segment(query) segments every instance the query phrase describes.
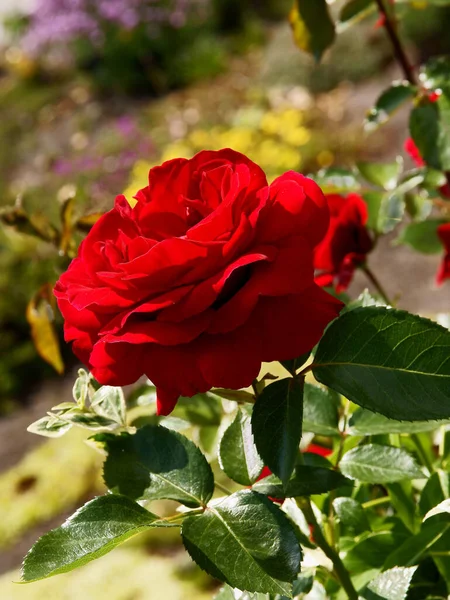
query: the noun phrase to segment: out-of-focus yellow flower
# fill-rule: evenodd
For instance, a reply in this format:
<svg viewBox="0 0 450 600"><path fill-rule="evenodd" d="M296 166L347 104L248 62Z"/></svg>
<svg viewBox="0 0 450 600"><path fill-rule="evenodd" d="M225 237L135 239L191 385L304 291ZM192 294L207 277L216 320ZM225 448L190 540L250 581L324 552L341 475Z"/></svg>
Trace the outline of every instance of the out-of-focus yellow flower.
<svg viewBox="0 0 450 600"><path fill-rule="evenodd" d="M327 150L322 150L317 156L317 161L320 167L328 167L333 163L334 159L334 155L331 151Z"/></svg>
<svg viewBox="0 0 450 600"><path fill-rule="evenodd" d="M293 146L302 146L308 143L311 139L311 135L310 131L303 127L292 129L286 132L283 138L287 143Z"/></svg>

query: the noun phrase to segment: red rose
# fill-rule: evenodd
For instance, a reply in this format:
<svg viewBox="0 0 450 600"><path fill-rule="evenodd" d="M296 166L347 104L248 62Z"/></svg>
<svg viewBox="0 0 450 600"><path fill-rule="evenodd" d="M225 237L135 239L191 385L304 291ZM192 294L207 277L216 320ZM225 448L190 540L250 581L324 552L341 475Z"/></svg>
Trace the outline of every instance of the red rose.
<svg viewBox="0 0 450 600"><path fill-rule="evenodd" d="M450 223L446 223L439 226L437 230L438 235L442 242L445 250L445 254L438 272L437 277L437 283L442 284L446 279L450 279Z"/></svg>
<svg viewBox="0 0 450 600"><path fill-rule="evenodd" d="M345 196L330 193L326 197L330 211L330 224L326 236L316 248L314 255L314 265L317 271L316 282L323 287L335 285L338 292L346 289L350 284L355 268L365 260L365 255L373 248L373 243L368 233L366 226L368 215L366 203L359 195L352 193Z"/></svg>
<svg viewBox="0 0 450 600"><path fill-rule="evenodd" d="M420 152L418 148L412 138L408 138L405 142L404 147L405 150L410 156L414 162L418 167L426 166L426 164L422 157ZM448 182L439 188L439 190L443 197L450 199L450 183ZM437 93L430 96L431 101L434 102L440 97Z"/></svg>
<svg viewBox="0 0 450 600"><path fill-rule="evenodd" d="M132 383L144 374L157 386L158 413L169 414L180 395L191 396L214 387L240 388L250 385L258 373L262 361L292 359L310 350L320 338L325 327L339 312L342 305L315 285L313 274L313 250L328 228L328 209L322 192L312 180L293 172L286 173L268 186L264 172L246 157L229 149L201 152L191 159L174 159L150 170L148 186L136 194L137 203L132 209L124 196L117 197L115 207L97 222L81 245L78 254L56 285L55 294L65 321L65 340L73 342L73 351L91 370L101 384L122 385Z"/></svg>
<svg viewBox="0 0 450 600"><path fill-rule="evenodd" d="M404 144L404 148L416 165L416 166L420 167L425 166L425 161L424 161L418 148L412 138L408 138Z"/></svg>
<svg viewBox="0 0 450 600"><path fill-rule="evenodd" d="M333 453L333 450L329 448L312 443L312 444L307 445L309 446L304 450L304 452L319 455L323 457L327 457Z"/></svg>

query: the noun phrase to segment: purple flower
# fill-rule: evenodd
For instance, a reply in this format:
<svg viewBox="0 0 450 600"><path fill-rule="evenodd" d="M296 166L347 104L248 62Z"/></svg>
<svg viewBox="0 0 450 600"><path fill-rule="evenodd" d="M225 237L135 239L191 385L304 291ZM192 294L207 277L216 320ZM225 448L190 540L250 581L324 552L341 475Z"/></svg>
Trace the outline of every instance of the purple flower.
<svg viewBox="0 0 450 600"><path fill-rule="evenodd" d="M103 34L105 26L114 26L121 30L132 30L143 24L146 30L152 30L152 35L157 34L161 25L177 28L182 27L190 17L204 18L206 6L210 4L211 0L38 0L35 8L30 15L30 26L23 40L23 46L31 55L36 55L53 44L66 44L81 38L88 38L95 44L100 44L104 38Z"/></svg>

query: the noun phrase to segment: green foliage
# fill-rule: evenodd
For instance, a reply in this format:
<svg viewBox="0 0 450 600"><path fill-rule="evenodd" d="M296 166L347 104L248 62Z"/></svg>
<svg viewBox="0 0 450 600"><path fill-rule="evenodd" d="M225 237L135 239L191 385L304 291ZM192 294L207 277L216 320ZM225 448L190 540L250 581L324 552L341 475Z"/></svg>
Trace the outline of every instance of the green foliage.
<svg viewBox="0 0 450 600"><path fill-rule="evenodd" d="M434 169L446 171L450 170L450 89L445 88L437 101L432 103L426 98L417 106L412 110L409 124L411 136L419 150L421 155L426 163Z"/></svg>
<svg viewBox="0 0 450 600"><path fill-rule="evenodd" d="M292 583L300 568L301 553L294 531L285 515L265 497L250 490L238 492L210 507L203 514L189 517L183 522L182 531L183 543L191 556L199 566L213 576L235 587L252 592L264 592L285 595L291 597ZM253 523L258 523L258 532L255 532Z"/></svg>
<svg viewBox="0 0 450 600"><path fill-rule="evenodd" d="M347 312L331 324L319 344L315 357L313 372L317 380L341 393L357 404L393 419L409 421L450 418L450 363L448 356L450 345L450 332L437 324L406 312L378 307L367 307ZM424 404L424 394L428 400Z"/></svg>
<svg viewBox="0 0 450 600"><path fill-rule="evenodd" d="M377 576L368 586L362 597L366 600L405 600L413 577L417 567L404 568L400 567L391 569Z"/></svg>
<svg viewBox="0 0 450 600"><path fill-rule="evenodd" d="M204 506L213 495L214 481L210 466L198 448L183 435L160 426L145 425L133 435L125 434L118 436L103 434L96 436L96 441L103 443L108 455L104 465L104 479L108 488L115 492L126 495L134 499L172 499L191 507Z"/></svg>
<svg viewBox="0 0 450 600"><path fill-rule="evenodd" d="M376 102L374 107L368 111L365 123L366 128L370 130L387 122L394 112L402 106L405 102L414 98L416 91L414 87L407 81L398 81L394 83L382 93Z"/></svg>
<svg viewBox="0 0 450 600"><path fill-rule="evenodd" d="M245 410L239 410L233 422L224 433L220 442L219 459L222 470L232 479L242 485L251 485L257 478L260 474L264 466L254 444L250 416Z"/></svg>
<svg viewBox="0 0 450 600"><path fill-rule="evenodd" d="M343 486L351 486L352 482L345 478L337 471L319 467L303 465L298 465L295 469L293 477L287 483L283 482L275 476L271 475L253 484L253 490L266 495L278 498L305 496L324 493Z"/></svg>
<svg viewBox="0 0 450 600"><path fill-rule="evenodd" d="M385 446L377 444L368 444L354 448L345 454L340 464L340 468L346 476L364 483L369 483L384 484L405 479L419 478L424 478L425 476L412 456L403 449L390 446Z"/></svg>
<svg viewBox="0 0 450 600"><path fill-rule="evenodd" d="M439 219L430 219L422 222L409 224L402 232L397 241L398 243L407 244L417 251L426 254L432 254L441 253L443 249L442 243L437 234L437 227L446 221L445 220Z"/></svg>
<svg viewBox="0 0 450 600"><path fill-rule="evenodd" d="M61 527L50 532L41 537L25 557L22 569L22 581L28 582L37 580L69 571L105 554L130 537L155 526L169 526L154 515L130 500L121 496L112 495L95 498L80 509L67 521Z"/></svg>
<svg viewBox="0 0 450 600"><path fill-rule="evenodd" d="M290 477L297 459L302 431L303 405L303 382L293 378L288 378L277 381L266 387L258 398L253 411L252 420L252 427L255 444L258 451L265 464L286 484Z"/></svg>

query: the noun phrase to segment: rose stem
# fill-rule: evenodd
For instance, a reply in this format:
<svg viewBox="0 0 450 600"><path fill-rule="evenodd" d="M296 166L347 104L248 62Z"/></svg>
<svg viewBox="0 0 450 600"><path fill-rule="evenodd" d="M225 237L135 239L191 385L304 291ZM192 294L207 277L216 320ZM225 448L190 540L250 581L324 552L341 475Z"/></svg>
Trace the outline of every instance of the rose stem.
<svg viewBox="0 0 450 600"><path fill-rule="evenodd" d="M349 573L342 562L338 554L328 543L314 514L309 498L303 498L298 500L300 506L303 511L308 522L313 528L312 533L314 540L328 558L332 561L335 573L347 595L350 600L358 600L358 594L353 585Z"/></svg>
<svg viewBox="0 0 450 600"><path fill-rule="evenodd" d="M393 47L395 56L403 71L405 78L413 85L417 85L417 81L412 67L407 57L394 25L390 19L384 4L384 0L375 0L380 13L383 18L383 24L390 39Z"/></svg>

